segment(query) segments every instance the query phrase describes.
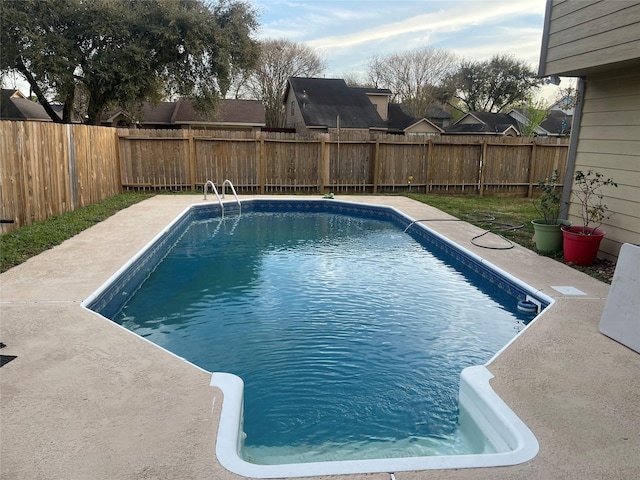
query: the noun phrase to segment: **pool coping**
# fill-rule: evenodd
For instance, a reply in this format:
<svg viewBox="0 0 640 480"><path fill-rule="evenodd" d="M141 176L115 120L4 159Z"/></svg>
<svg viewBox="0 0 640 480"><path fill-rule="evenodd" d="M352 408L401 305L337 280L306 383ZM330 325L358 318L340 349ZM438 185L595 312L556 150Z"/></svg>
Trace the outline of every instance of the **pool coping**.
<svg viewBox="0 0 640 480"><path fill-rule="evenodd" d="M1 368L0 383L2 476L36 478L242 478L223 469L214 459L215 429L220 415L221 393L212 391L205 373L138 340L81 309L80 303L189 204L202 202L201 197L161 196L142 202L0 276L1 340L8 346L0 352L17 358ZM640 355L598 333L597 326L610 287L551 259L519 247L508 253L479 249L468 241L479 229L463 222L438 222L429 226L556 301L547 313L489 364L492 387L532 430L540 442L540 453L530 462L509 467L395 473L396 480L476 478L634 478L640 475L640 414L637 400L640 396ZM345 196L345 200L390 205L414 218L447 218L446 214L404 197ZM586 294L577 297L556 291L552 286L572 286ZM390 479L389 473L367 475L367 479ZM363 478L347 475L339 478Z"/></svg>
<svg viewBox="0 0 640 480"><path fill-rule="evenodd" d="M490 387L489 380L494 377L483 364L464 369L461 374L459 391L461 408L465 408L471 421L481 429L487 443L497 448L497 452L459 455L402 457L264 465L248 463L240 456L242 428L244 384L240 377L222 372L212 372L211 385L222 390L224 399L216 444L217 460L228 470L246 477L263 478L292 478L322 474L372 473L390 470L399 471L500 466L522 463L534 457L538 451L538 443L531 431L508 407ZM504 291L517 302L531 301L539 310L552 304L553 300L515 277L491 264L476 254L458 245L393 207L345 200L272 198L264 199L252 198L238 204L241 212L326 212L387 221L409 234L431 251L456 263L457 267ZM131 294L135 292L192 222L225 216L225 204L218 198L219 203L200 203L189 206L80 305L108 319L116 315ZM490 358L487 365L515 340L515 337Z"/></svg>

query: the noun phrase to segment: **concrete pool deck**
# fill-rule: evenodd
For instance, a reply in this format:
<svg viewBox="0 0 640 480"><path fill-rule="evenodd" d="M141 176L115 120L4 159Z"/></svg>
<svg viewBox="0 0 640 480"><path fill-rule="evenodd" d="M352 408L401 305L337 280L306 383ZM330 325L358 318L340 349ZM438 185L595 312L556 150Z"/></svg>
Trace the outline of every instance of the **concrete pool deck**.
<svg viewBox="0 0 640 480"><path fill-rule="evenodd" d="M17 357L0 368L0 477L8 479L241 479L218 464L215 457L216 432L222 401L221 392L209 386L211 375L82 308L80 304L191 203L202 203L202 196L161 195L132 206L59 245L0 275L0 341L6 345L0 355ZM502 479L640 479L640 354L599 333L598 325L610 286L551 259L517 246L510 250L488 250L471 245L470 239L483 231L465 222L433 222L427 225L552 298L557 302L487 367L495 375L490 385L537 436L541 449L535 458L518 466L394 473L395 480ZM415 219L451 218L439 210L400 196L337 196L342 200L391 205ZM389 472L314 478L390 480ZM573 286L586 294L581 296L563 295L551 286ZM488 246L504 244L499 238L486 234L481 241Z"/></svg>

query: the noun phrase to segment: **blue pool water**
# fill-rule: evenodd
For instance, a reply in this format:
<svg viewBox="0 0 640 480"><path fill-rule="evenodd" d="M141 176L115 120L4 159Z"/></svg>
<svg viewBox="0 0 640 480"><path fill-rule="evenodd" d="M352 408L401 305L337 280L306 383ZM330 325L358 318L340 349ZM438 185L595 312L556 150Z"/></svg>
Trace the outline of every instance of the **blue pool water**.
<svg viewBox="0 0 640 480"><path fill-rule="evenodd" d="M458 390L460 373L467 366L484 364L532 317L518 313L516 298L489 284L475 286L454 261L430 251L392 222L323 212L253 212L192 222L134 295L130 295L113 320L208 371L232 372L244 379L244 459L257 463L286 463L334 459L481 453L487 446L459 428Z"/></svg>

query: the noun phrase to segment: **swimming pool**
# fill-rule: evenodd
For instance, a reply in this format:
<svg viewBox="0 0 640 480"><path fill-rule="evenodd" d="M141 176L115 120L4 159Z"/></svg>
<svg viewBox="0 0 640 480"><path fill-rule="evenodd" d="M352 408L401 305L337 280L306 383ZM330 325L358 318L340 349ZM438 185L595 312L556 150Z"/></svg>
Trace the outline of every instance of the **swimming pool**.
<svg viewBox="0 0 640 480"><path fill-rule="evenodd" d="M206 220L220 215L214 204L196 206L187 212L153 242L145 252L134 259L124 268L93 297L85 303L109 318L122 309L124 302L131 297L131 293L142 280L154 269L158 259L165 256L170 246L174 245L179 238L185 243L181 230L194 222L204 227L204 237L220 234L218 229L224 222ZM241 431L243 418L242 409L243 391L236 378L223 374L213 374L212 383L222 387L225 392L225 404L223 408L217 451L221 462L228 468L239 473L257 477L268 476L292 476L326 473L347 473L353 460L330 461L301 464L294 467L291 474L283 474L283 465L250 465L250 473L246 473L246 460L238 455L239 451L238 447L242 440ZM366 218L378 223L392 225L393 235L405 240L409 237L402 232L412 221L393 209L383 208L346 202L328 201L307 202L278 200L276 201L255 201L243 205L243 214L247 220L252 213L267 210L276 212L303 211L307 217L323 215L328 211L359 220ZM514 303L530 294L524 285L515 280L491 269L486 263L470 254L461 250L422 226L414 224L408 230L412 237L419 239L421 243L431 243L430 248L436 250L438 256L447 258L448 268L466 270L466 275L475 276L496 287L507 297L512 299ZM472 397L481 396L476 393L483 389L482 385L473 385L473 378L487 383L487 373L472 369L464 375L459 387L462 417L461 422L462 427L470 425L469 430L474 430L474 425L478 424L476 408L479 403L478 399L468 402ZM456 456L465 457L462 463L469 462L469 457L474 457L476 462L489 451L499 452L492 454L494 462L500 457L504 461L505 450L514 450L513 438L499 440L484 431L482 435L490 439L482 445L491 445L488 449L483 446L478 450L455 452L444 462L439 454L432 458L431 462L441 466L453 460ZM376 460L356 461L359 471L388 471L418 468L415 458L406 458L395 468L390 468L391 459L384 462L384 468L380 465L375 465ZM200 250L200 246L191 239L179 255L188 256ZM241 233L243 220L237 222L227 217L227 229L236 234ZM332 223L328 229L336 238L329 237L338 246L343 239ZM267 270L273 270L275 259L266 262ZM188 275L193 274L194 268L187 268L184 274ZM515 445L515 450L521 456L521 446ZM488 430L501 430L493 424ZM545 306L545 299L537 299L541 304ZM318 284L331 278L320 278ZM301 473L304 468L312 468L306 473ZM385 232L382 238L388 238L389 232ZM499 341L505 343L509 340L505 337ZM240 470L233 465L239 462ZM224 457L235 457L239 458L230 460ZM506 437L513 436L513 432L509 432ZM218 236L218 241L225 242L222 238ZM230 446L225 454L225 445ZM323 259L328 261L329 257L324 255ZM211 367L200 365L207 370ZM329 271L323 270L325 277ZM499 345L491 348L499 350ZM484 361L488 360L486 351ZM237 401L231 399L235 394ZM191 277L188 282L193 286ZM476 452L480 455L468 455ZM239 283L246 283L246 278ZM404 275L411 274L407 270ZM462 316L470 316L467 312ZM469 297L471 302L476 301ZM184 356L181 351L178 355ZM360 258L360 262L366 259ZM233 283L233 279L227 280Z"/></svg>

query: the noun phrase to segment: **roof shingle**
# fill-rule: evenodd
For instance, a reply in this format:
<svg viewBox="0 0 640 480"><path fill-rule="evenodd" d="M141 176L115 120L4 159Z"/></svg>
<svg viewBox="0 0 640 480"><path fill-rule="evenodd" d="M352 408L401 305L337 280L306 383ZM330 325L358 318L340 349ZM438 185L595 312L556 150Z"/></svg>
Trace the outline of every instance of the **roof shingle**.
<svg viewBox="0 0 640 480"><path fill-rule="evenodd" d="M287 91L291 88L294 92L305 123L309 127L316 127L337 128L338 116L340 120L340 127L344 128L363 129L375 128L386 129L386 123L377 112L376 108L371 102L363 89L352 88L348 86L343 79L305 78L291 77L288 84Z"/></svg>

